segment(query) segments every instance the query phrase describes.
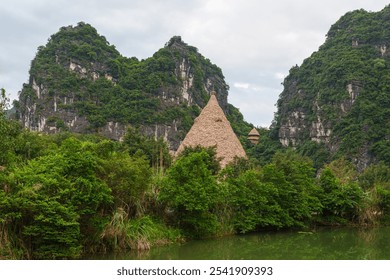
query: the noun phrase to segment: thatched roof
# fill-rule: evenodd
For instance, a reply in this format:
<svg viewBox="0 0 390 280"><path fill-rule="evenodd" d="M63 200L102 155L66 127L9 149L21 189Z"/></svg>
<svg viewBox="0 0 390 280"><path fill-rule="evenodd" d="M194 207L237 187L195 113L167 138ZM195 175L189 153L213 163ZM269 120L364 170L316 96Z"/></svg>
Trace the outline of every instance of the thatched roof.
<svg viewBox="0 0 390 280"><path fill-rule="evenodd" d="M259 142L260 135L256 128L253 128L249 133L247 138L251 143L255 145L256 144Z"/></svg>
<svg viewBox="0 0 390 280"><path fill-rule="evenodd" d="M200 146L207 147L216 146L216 151L217 157L221 159L220 162L222 168L232 161L236 156L246 158L246 154L240 142L234 132L222 109L219 105L214 92L212 92L208 104L203 109L199 116L195 120L194 124L177 150L176 155L178 155L183 151L185 147L193 147Z"/></svg>
<svg viewBox="0 0 390 280"><path fill-rule="evenodd" d="M253 128L248 134L248 136L260 136L260 135L256 128Z"/></svg>

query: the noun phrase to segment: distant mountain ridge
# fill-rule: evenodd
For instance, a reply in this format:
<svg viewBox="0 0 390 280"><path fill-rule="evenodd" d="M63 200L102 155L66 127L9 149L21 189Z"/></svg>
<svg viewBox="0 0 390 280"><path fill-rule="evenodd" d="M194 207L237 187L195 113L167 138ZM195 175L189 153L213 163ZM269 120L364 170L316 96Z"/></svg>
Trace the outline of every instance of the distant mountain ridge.
<svg viewBox="0 0 390 280"><path fill-rule="evenodd" d="M390 165L390 10L390 6L386 6L381 12L368 12L364 10L359 10L348 13L339 19L330 29L325 43L299 66L291 68L289 74L284 81L284 88L277 103L277 111L273 127L277 134L280 142L285 146L294 146L304 153L318 157L327 155L332 158L342 156L353 160L357 165L359 169L363 169L373 162L384 161Z"/></svg>
<svg viewBox="0 0 390 280"><path fill-rule="evenodd" d="M194 119L207 102L211 91L216 91L219 103L239 135L243 135L251 130L238 109L226 102L229 88L224 79L221 69L199 53L197 49L184 43L180 36L175 36L151 57L144 60L124 57L102 36L90 25L82 22L75 26L62 27L56 34L51 36L47 44L38 48L37 54L31 64L29 84L24 84L18 102L16 102L17 116L26 129L47 133L55 133L61 131L69 131L79 133L98 133L112 139L122 139L128 125L139 128L143 134L154 137L162 137L168 142L170 149L175 150L190 128Z"/></svg>

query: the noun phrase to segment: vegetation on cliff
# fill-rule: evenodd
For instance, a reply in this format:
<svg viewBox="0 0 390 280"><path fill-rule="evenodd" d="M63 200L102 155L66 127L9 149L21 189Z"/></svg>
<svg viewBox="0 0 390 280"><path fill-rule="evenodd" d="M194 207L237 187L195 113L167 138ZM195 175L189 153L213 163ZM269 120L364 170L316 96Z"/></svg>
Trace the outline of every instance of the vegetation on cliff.
<svg viewBox="0 0 390 280"><path fill-rule="evenodd" d="M159 125L175 126L174 135L167 141L174 141L176 146L190 128L194 119L207 102L210 90L217 90L220 104L240 132L250 129L239 111L227 102L227 87L221 69L199 53L197 49L184 43L179 35L172 37L166 45L147 59L140 60L134 57L128 58L123 56L102 36L91 25L80 22L77 26L62 27L59 32L51 36L46 46L40 46L30 68L30 82L24 85L19 100L16 104L19 117L25 126L33 130L49 133L67 130L80 133L99 132L109 122L137 127ZM88 123L79 125L80 117L84 117ZM125 132L123 128L119 136L123 136Z"/></svg>
<svg viewBox="0 0 390 280"><path fill-rule="evenodd" d="M33 259L78 259L91 252L108 252L118 250L142 250L188 239L257 231L304 228L314 225L341 225L346 224L373 225L390 221L390 168L385 164L372 165L362 173L358 173L352 164L342 158L323 167L317 175L312 161L293 150L278 152L266 163L240 159L221 170L214 148L205 149L200 147L185 150L172 164L163 142L142 136L131 130L122 143L91 135L80 135L67 132L54 135L43 135L23 130L17 123L6 118L1 114L0 129L7 137L2 138L0 172L0 258Z"/></svg>
<svg viewBox="0 0 390 280"><path fill-rule="evenodd" d="M279 136L285 145L292 145L310 152L306 147L317 146L315 150L322 149L328 152L327 156L323 153L325 162L343 155L352 160L362 169L366 168L372 162L383 161L390 165L390 148L389 144L390 126L390 97L389 93L390 73L389 46L390 36L389 27L390 7L388 6L381 11L375 13L362 10L350 12L339 19L330 29L325 43L299 66L292 67L284 82L284 89L278 101L278 110L274 129L279 131Z"/></svg>
<svg viewBox="0 0 390 280"><path fill-rule="evenodd" d="M71 111L86 117L93 132L109 121L130 123L121 142L113 141L94 134L78 134L68 131L58 112L45 121L59 128L56 134L40 134L23 129L19 123L6 117L7 99L2 89L0 99L0 259L78 259L91 252L123 250L140 250L189 239L266 230L301 229L316 225L349 225L370 226L390 223L390 170L388 157L389 113L389 71L387 46L388 28L389 7L378 13L355 11L344 16L330 29L326 43L299 67L293 67L285 81L273 130L260 129L260 143L252 146L246 138L249 128L237 109L221 100L221 104L245 148L249 159L238 159L221 170L215 149L198 147L187 149L173 162L167 144L160 138L141 134L140 126L149 123L167 123L181 118L181 127L188 127L207 100L203 82L213 76L214 84L226 89L221 70L199 54L196 49L183 43L179 37L174 37L152 57L141 61L135 58L124 58L89 25L81 23L76 27L63 28L50 39L46 47L40 48L31 68L31 82L24 86L18 109L21 115L27 103L36 100L37 110L45 111L54 99L74 98L72 102L55 103L62 113ZM184 59L192 62L193 87L189 90L193 103L177 103L174 98L183 96L180 77L176 72ZM283 135L294 148L282 147L277 138L289 120L290 132ZM296 129L302 126L313 130Z"/></svg>

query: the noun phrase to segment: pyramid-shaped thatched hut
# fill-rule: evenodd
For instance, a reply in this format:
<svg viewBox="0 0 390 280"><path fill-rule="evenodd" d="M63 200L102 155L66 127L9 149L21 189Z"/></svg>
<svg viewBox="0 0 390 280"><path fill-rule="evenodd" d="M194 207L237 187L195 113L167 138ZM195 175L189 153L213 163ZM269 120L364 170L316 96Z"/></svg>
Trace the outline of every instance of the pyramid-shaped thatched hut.
<svg viewBox="0 0 390 280"><path fill-rule="evenodd" d="M219 105L214 91L212 92L208 104L203 109L199 116L195 120L194 124L177 150L176 155L178 155L183 151L185 147L194 147L198 146L209 147L216 146L216 150L217 156L220 160L221 167L223 168L236 157L240 157L247 158L246 154L239 140L233 130L223 111Z"/></svg>
<svg viewBox="0 0 390 280"><path fill-rule="evenodd" d="M256 145L259 141L260 135L256 128L253 128L249 133L247 138L252 144Z"/></svg>

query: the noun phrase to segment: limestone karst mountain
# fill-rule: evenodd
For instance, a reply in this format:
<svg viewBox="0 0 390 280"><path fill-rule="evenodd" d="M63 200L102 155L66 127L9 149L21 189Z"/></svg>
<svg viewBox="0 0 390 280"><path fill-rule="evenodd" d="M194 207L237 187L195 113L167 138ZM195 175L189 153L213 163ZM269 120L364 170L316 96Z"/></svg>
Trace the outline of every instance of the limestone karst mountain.
<svg viewBox="0 0 390 280"><path fill-rule="evenodd" d="M390 164L390 115L389 111L390 99L390 54L389 50L390 34L390 5L378 12L371 12L360 10L349 12L340 18L329 30L325 43L299 66L292 67L289 74L283 82L284 88L277 103L277 111L273 127L281 143L285 146L291 146L316 159L336 158L342 156L352 160L361 171L372 163L383 161Z"/></svg>
<svg viewBox="0 0 390 280"><path fill-rule="evenodd" d="M215 92L212 92L209 101L202 111L200 115L196 118L194 123L184 140L179 147L176 153L178 155L183 151L185 147L194 147L198 146L207 147L211 147L216 146L216 154L219 159L222 169L236 157L246 158L246 154L240 142L234 132L222 109L221 108L218 103Z"/></svg>
<svg viewBox="0 0 390 280"><path fill-rule="evenodd" d="M144 136L162 138L168 143L170 150L175 151L192 125L193 121L206 104L211 90L217 91L219 103L226 114L232 121L233 127L244 130L239 135L244 136L250 129L238 109L227 102L228 88L221 69L199 53L196 48L185 43L179 35L173 37L151 57L140 60L134 57L125 57L90 25L82 22L75 26L62 27L56 34L52 35L45 46L41 46L31 64L29 83L24 84L17 105L17 116L24 127L30 130L45 133L57 133L61 131L68 131L78 133L97 133L111 139L120 140L126 132L129 125L138 129Z"/></svg>

